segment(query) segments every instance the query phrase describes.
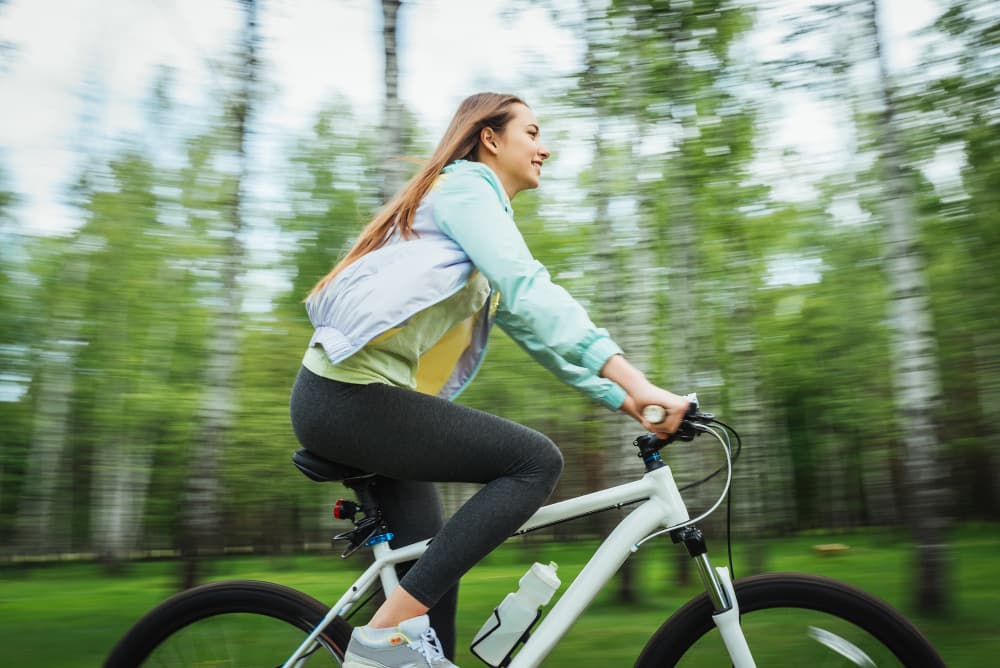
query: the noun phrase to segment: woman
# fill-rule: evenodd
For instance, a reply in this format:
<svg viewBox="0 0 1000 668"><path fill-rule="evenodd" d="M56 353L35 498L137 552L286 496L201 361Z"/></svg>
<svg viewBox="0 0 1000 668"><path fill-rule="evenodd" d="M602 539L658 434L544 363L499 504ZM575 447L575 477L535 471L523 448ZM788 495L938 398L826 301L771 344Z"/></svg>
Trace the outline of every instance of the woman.
<svg viewBox="0 0 1000 668"><path fill-rule="evenodd" d="M627 361L605 330L596 328L581 307L530 254L514 222L510 202L521 191L537 187L548 151L541 142L539 124L530 108L516 96L484 93L464 99L429 162L364 230L352 249L315 288L305 303L315 329L292 392L291 412L294 431L304 447L322 457L379 474L377 497L398 545L435 537L425 554L402 576L400 584L365 626L354 630L344 668L410 666L450 668L454 645L454 620L459 578L524 523L549 496L562 470L562 454L546 436L507 420L450 402L475 375L494 321L544 366L571 385L610 408L628 413L647 429L664 435L675 431L688 404L685 399L653 385ZM456 481L485 485L445 523L433 483ZM648 404L666 407L669 417L654 427L639 412Z"/></svg>

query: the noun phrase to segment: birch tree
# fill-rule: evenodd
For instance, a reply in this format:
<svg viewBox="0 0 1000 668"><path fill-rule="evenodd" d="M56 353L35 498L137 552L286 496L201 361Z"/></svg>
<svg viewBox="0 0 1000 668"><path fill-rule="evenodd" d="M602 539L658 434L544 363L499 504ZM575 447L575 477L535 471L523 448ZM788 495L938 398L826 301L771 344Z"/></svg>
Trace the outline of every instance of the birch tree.
<svg viewBox="0 0 1000 668"><path fill-rule="evenodd" d="M36 296L45 306L46 325L38 342L32 345L33 368L31 393L36 401L25 481L18 506L17 541L18 549L32 553L69 550L70 536L66 523L59 527L56 520L67 520L68 509L85 500L72 498L73 487L67 484L71 450L73 446L71 430L78 361L85 339L87 294L83 287L94 272L92 257L101 242L90 234L75 230L66 237L45 245L36 267L39 291ZM84 164L63 193L69 203L85 221L93 212L93 198L101 183L100 154L94 138L104 91L91 72L77 92L84 108L77 119L78 131L72 147Z"/></svg>
<svg viewBox="0 0 1000 668"><path fill-rule="evenodd" d="M622 69L621 28L599 3L587 2L582 24L577 27L584 43L583 70L579 77L580 102L588 115L593 131L591 142L593 154L588 182L588 199L593 212L591 258L587 262L603 280L594 286L590 313L595 322L611 330L631 361L641 367L641 334L630 329L637 324L632 314L642 310L643 305L631 290L630 272L641 272L640 257L629 258L629 244L622 240L622 230L630 225L620 211L615 211L617 195L630 186L629 167L619 147L615 145L613 127L627 126L628 120L615 113L615 104L621 101ZM613 484L629 471L632 460L631 441L635 436L634 422L622 413L609 415L601 406L590 405L587 421L594 426L586 451L597 465L588 467L588 484L597 489ZM634 601L637 595L633 583L634 562L630 560L622 564L617 582L617 598L624 602ZM611 530L613 518L602 515L601 533Z"/></svg>
<svg viewBox="0 0 1000 668"><path fill-rule="evenodd" d="M898 104L887 66L884 46L879 30L879 0L870 0L863 9L865 38L872 46L877 64L877 96L881 109L875 120L876 135L874 139L883 177L885 232L885 267L890 295L890 327L892 332L893 380L897 418L906 452L904 464L907 478L907 519L917 543L917 571L914 575L917 608L926 614L941 614L950 606L949 583L950 562L945 533L948 528L946 478L936 426L940 395L933 320L928 299L928 289L916 220L915 197L897 119Z"/></svg>
<svg viewBox="0 0 1000 668"><path fill-rule="evenodd" d="M701 143L702 127L717 122L716 109L726 107L728 95L717 81L727 69L727 50L732 38L747 26L740 12L726 3L702 2L676 6L659 3L643 5L616 3L606 10L590 5L585 38L585 69L581 77L580 103L591 112L596 124L593 196L598 247L594 258L601 275L615 276L613 288L605 283L597 297L597 310L616 317L628 341L628 354L651 373L671 380L653 379L680 391L693 390L701 361L712 358L711 346L701 345L709 336L710 310L695 307L702 284L695 283L697 248L706 237L699 230L710 226L698 217L706 208L700 201L713 177L709 170L731 169L726 157L717 158L708 169L703 152L720 148ZM665 454L694 480L705 468L701 448L669 449ZM623 420L608 425L609 438L629 444L635 428ZM619 150L610 138L629 133L631 145L624 160L613 161ZM648 146L669 142L668 148L651 151ZM627 446L625 461L631 460L631 446ZM703 391L702 400L713 401Z"/></svg>
<svg viewBox="0 0 1000 668"><path fill-rule="evenodd" d="M200 427L190 458L188 482L184 494L182 552L184 559L182 586L186 588L195 585L201 577L202 557L215 546L219 531L220 477L220 462L235 410L236 392L235 381L240 359L240 318L241 296L239 277L246 258L241 238L245 230L245 185L250 167L248 157L249 132L257 71L257 10L255 0L242 0L244 23L240 36L237 71L240 83L228 103L226 115L228 147L235 170L225 185L226 195L221 207L220 226L221 248L216 262L218 281L215 318L209 339L204 382L205 390L197 420Z"/></svg>
<svg viewBox="0 0 1000 668"><path fill-rule="evenodd" d="M847 157L840 165L826 164L827 169L843 170L824 179L819 191L829 212L835 204L854 203L862 214L851 228L828 220L828 213L817 217L816 224L823 226L812 235L820 241L824 264L829 262L831 282L824 275L822 283L843 283L837 275L845 258L844 249L852 246L858 234L860 245L880 243L878 223L868 223L864 215L866 207L881 213L887 198L887 172L873 176L866 167L873 155L882 156L881 164L885 166L885 125L879 118L882 101L883 81L870 73L879 69L879 59L872 46L874 36L863 16L870 3L849 0L806 7L801 15L792 16L785 47L792 55L773 63L772 77L783 91L791 90L815 96L841 120ZM871 415L873 406L882 406L880 390L866 392L863 388L878 388L877 375L871 373L871 362L893 354L894 343L888 342L884 351L874 350L867 343L881 340L879 316L872 316L862 347L870 352L864 357L851 352L838 357L837 400L825 402L811 411L808 431L823 454L817 495L810 502L824 505L829 511L824 522L838 524L849 523L849 505L859 496L853 480L859 476L865 499L882 500L872 505L871 522L892 523L899 503L892 468L896 449L893 440L858 425L860 415ZM830 333L844 342L828 341L821 347L850 348L849 337L857 337L858 321L833 321ZM887 267L883 279L889 287L899 277ZM860 439L866 442L865 451L855 456L852 444ZM824 307L838 312L838 303L829 300ZM840 397L841 387L850 388L853 395ZM901 149L903 139L895 137L895 150ZM803 161L803 170L821 171ZM885 422L884 410L874 417ZM830 386L829 378L817 387ZM897 169L903 156L896 155ZM819 156L810 156L812 162L819 162ZM842 286L833 298L846 290Z"/></svg>
<svg viewBox="0 0 1000 668"><path fill-rule="evenodd" d="M157 438L165 415L160 398L169 392L168 383L180 321L185 313L182 267L174 260L178 252L177 238L185 231L171 230L159 220L161 205L153 191L161 173L134 147L110 162L110 183L92 198L92 215L81 231L99 241L91 260L102 270L93 272L84 286L87 295L84 337L87 344L77 372L91 380L77 398L79 417L89 425L87 440L93 442L90 506L91 545L109 570L120 571L133 550L139 548Z"/></svg>
<svg viewBox="0 0 1000 668"><path fill-rule="evenodd" d="M669 351L662 350L669 363L671 382L699 392L702 403L715 412L724 412L723 399L730 396L728 405L746 442L760 445L755 454L744 451L737 488L746 521L742 528L752 536L760 527L764 513L753 505L764 499L762 475L781 456L776 450L763 450L763 401L752 380L760 374L755 344L753 304L761 265L748 241L750 220L740 214L766 196L766 192L745 187L746 166L753 154L753 110L733 92L747 83L747 72L730 51L740 35L750 27L747 11L731 3L710 1L676 5L672 3L620 3L620 11L631 19L630 46L638 56L630 77L639 81L641 115L657 134L651 140L670 143L659 159L661 180L645 182L644 202L656 212L656 226L650 237L660 240L659 268L669 268L663 273L652 271L669 304L658 330L668 334ZM664 453L685 479L695 481L716 465L707 447L677 446ZM703 488L686 493L693 508L707 507L714 498L714 490ZM716 347L715 340L729 340L729 349Z"/></svg>
<svg viewBox="0 0 1000 668"><path fill-rule="evenodd" d="M64 480L75 374L75 364L84 314L75 291L85 281L90 269L89 259L85 253L75 252L45 285L56 293L50 304L48 334L36 354L36 372L31 382L37 392L32 435L24 484L18 509L17 542L19 551L37 554L67 549L68 534L57 535L55 511L60 480Z"/></svg>
<svg viewBox="0 0 1000 668"><path fill-rule="evenodd" d="M18 265L23 263L19 259L27 256L23 235L18 234L17 227L10 210L16 201L15 195L7 190L6 172L0 164L0 365L4 370L0 375L0 455L0 509L5 507L9 488L6 484L8 467L14 458L13 452L20 451L24 441L24 427L23 422L26 412L21 401L12 401L15 392L22 393L28 370L24 352L30 339L25 336L28 300L18 297L26 292L23 283L24 279L17 276L26 274L23 268L19 271ZM5 514L0 510L0 542L10 542L3 539L8 534Z"/></svg>
<svg viewBox="0 0 1000 668"><path fill-rule="evenodd" d="M383 155L382 164L382 202L388 202L404 185L406 177L406 166L400 159L403 155L405 141L404 130L403 108L399 96L399 72L397 46L398 26L398 15L402 0L381 0L383 26L382 32L384 59L384 87L385 91L383 103L382 138Z"/></svg>
<svg viewBox="0 0 1000 668"><path fill-rule="evenodd" d="M916 91L913 105L930 118L921 137L927 163L942 155L961 161L958 177L939 185L938 223L928 230L930 271L934 277L933 295L940 350L949 439L960 443L961 457L952 473L954 484L964 490L962 516L994 517L1000 509L1000 361L1000 315L995 307L1000 301L1000 281L994 268L1000 263L1000 227L997 223L997 212L1000 208L1000 123L996 114L1000 106L1000 56L996 47L1000 26L1000 10L995 3L978 0L971 2L953 2L934 23L942 38L926 51L921 70L934 73L934 78Z"/></svg>

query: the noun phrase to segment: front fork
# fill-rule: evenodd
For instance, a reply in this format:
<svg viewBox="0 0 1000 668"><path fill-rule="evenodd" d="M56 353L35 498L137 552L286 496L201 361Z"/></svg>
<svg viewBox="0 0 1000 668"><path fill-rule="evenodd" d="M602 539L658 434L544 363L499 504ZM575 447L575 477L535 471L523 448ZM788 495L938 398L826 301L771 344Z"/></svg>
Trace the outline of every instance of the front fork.
<svg viewBox="0 0 1000 668"><path fill-rule="evenodd" d="M740 623L739 607L728 568L723 567L713 568L709 560L703 534L697 527L690 525L672 533L673 542L683 542L695 564L702 582L713 608L713 620L719 630L731 659L734 668L756 668Z"/></svg>

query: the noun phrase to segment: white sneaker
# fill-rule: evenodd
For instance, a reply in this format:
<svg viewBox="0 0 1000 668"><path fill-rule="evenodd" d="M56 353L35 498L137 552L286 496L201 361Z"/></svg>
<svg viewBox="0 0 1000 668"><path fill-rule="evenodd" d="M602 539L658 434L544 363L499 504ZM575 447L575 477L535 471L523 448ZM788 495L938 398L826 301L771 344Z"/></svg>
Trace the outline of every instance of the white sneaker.
<svg viewBox="0 0 1000 668"><path fill-rule="evenodd" d="M435 632L430 626L428 616L424 615L401 622L395 630L370 630L365 627L359 627L354 630L345 654L343 668L459 668L444 657L443 651Z"/></svg>

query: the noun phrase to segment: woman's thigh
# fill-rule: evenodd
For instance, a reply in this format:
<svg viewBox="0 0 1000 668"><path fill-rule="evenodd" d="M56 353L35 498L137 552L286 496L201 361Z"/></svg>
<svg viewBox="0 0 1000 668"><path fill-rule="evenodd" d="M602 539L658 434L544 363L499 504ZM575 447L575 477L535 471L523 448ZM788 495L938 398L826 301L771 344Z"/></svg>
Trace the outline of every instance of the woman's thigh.
<svg viewBox="0 0 1000 668"><path fill-rule="evenodd" d="M296 380L291 406L293 427L302 445L322 457L394 479L427 482L465 482L486 484L502 476L540 475L546 478L558 477L562 465L561 456L554 444L542 434L511 421L435 397L382 384L352 385L323 378L303 369Z"/></svg>

